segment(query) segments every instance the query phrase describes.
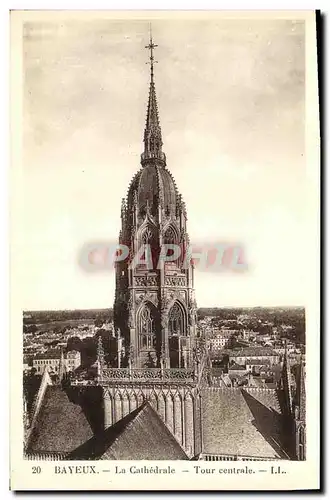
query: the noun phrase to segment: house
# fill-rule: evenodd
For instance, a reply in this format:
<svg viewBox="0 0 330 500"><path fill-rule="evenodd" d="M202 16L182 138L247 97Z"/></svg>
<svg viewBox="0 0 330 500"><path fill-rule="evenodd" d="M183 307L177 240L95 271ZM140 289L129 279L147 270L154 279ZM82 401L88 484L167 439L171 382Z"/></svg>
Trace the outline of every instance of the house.
<svg viewBox="0 0 330 500"><path fill-rule="evenodd" d="M58 374L61 360L61 356L63 356L65 367L67 371L73 371L80 366L81 362L81 357L80 352L76 351L70 351L64 356L62 350L56 349L51 349L43 353L39 353L34 356L33 361L33 366L36 370L37 374L42 374L47 366L49 372L54 372Z"/></svg>
<svg viewBox="0 0 330 500"><path fill-rule="evenodd" d="M218 349L226 347L231 345L232 341L233 331L224 329L214 329L212 333L212 338L210 338L209 342L211 350L212 349Z"/></svg>
<svg viewBox="0 0 330 500"><path fill-rule="evenodd" d="M238 364L245 365L248 359L252 358L255 360L261 360L267 358L270 362L270 364L277 364L281 358L278 354L273 348L262 346L251 346L249 347L245 347L238 349L234 349L228 352L229 357L229 361L233 361Z"/></svg>
<svg viewBox="0 0 330 500"><path fill-rule="evenodd" d="M238 363L233 362L232 364L228 366L228 373L231 377L231 375L236 375L240 376L247 372L248 370L246 366L237 364Z"/></svg>

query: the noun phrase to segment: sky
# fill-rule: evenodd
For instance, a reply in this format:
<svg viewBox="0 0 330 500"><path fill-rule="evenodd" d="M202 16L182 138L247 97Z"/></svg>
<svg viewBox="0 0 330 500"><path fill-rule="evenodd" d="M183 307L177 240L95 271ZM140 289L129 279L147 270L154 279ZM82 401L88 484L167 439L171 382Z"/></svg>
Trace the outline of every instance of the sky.
<svg viewBox="0 0 330 500"><path fill-rule="evenodd" d="M190 241L219 241L240 243L245 249L248 270L244 273L195 273L195 287L198 306L305 306L306 278L304 271L307 260L306 231L305 98L305 49L303 21L251 19L180 20L153 21L152 26L156 50L155 81L167 167L172 173L187 206ZM23 308L27 310L113 307L115 280L113 271L87 273L79 266L78 255L84 244L97 240L115 241L120 229L120 204L128 189L131 179L140 166L149 82L149 67L146 63L149 24L147 19L115 21L103 18L99 19L25 23L23 44L24 80L23 133L23 188L20 233L24 250L21 254Z"/></svg>

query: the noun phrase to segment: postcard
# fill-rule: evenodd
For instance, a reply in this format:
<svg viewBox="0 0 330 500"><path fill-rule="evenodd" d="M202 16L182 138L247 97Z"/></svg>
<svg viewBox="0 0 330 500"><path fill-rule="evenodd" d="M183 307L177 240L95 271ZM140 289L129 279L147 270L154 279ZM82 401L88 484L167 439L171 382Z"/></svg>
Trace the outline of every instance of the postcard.
<svg viewBox="0 0 330 500"><path fill-rule="evenodd" d="M320 271L319 267L320 153L316 19L315 11L44 11L11 11L11 157L10 178L11 328L11 371L10 486L12 490L203 490L317 490L320 486L320 372Z"/></svg>

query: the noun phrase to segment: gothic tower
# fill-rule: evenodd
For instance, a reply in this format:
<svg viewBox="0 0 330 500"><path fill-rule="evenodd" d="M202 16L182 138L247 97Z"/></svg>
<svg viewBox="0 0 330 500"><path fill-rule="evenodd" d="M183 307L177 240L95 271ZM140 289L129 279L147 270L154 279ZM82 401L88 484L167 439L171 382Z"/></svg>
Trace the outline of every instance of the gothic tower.
<svg viewBox="0 0 330 500"><path fill-rule="evenodd" d="M154 79L154 60L153 51L156 46L151 39L149 44L151 69L147 116L144 134L144 151L141 156L141 168L134 177L129 187L127 198L123 200L121 210L121 227L119 243L129 248L129 258L116 262L116 291L114 309L114 323L118 345L116 366L108 367L104 362L104 354L100 344L98 351L98 383L103 387L104 419L104 428L112 426L145 404L150 404L190 459L201 452L201 395L200 390L204 364L203 349L196 339L196 305L193 287L193 267L185 252L189 244L186 222L187 218L184 202L166 165L166 157L162 150L163 144L158 112ZM172 244L172 252L161 253L165 247L169 249ZM173 257L164 261L161 256L167 254Z"/></svg>
<svg viewBox="0 0 330 500"><path fill-rule="evenodd" d="M166 157L162 149L163 144L156 95L154 76L154 48L158 46L151 39L147 47L150 51L150 84L146 123L144 133L144 151L141 156L141 168L133 178L129 187L127 198L122 200L121 215L122 226L119 237L119 243L127 245L130 250L130 258L116 264L116 291L114 309L115 328L119 329L124 340L125 350L124 367L130 363L132 367L141 368L145 367L186 368L192 367L193 359L192 355L196 334L196 304L194 295L193 268L191 263L186 263L185 252L189 244L186 209L172 176L166 165ZM170 262L163 262L159 257L164 245L177 245L180 250L180 254L177 259ZM168 255L175 257L173 250L168 250ZM137 265L133 258L141 258Z"/></svg>

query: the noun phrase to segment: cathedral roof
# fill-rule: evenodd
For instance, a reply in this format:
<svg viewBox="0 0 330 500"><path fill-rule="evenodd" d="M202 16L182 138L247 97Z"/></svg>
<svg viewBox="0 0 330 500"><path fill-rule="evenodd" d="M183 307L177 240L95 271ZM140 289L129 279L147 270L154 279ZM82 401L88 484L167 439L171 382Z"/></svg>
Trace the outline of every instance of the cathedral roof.
<svg viewBox="0 0 330 500"><path fill-rule="evenodd" d="M134 411L106 430L100 430L99 425L95 427L95 415L94 419L94 433L92 426L92 414L87 418L80 405L74 403L68 393L59 386L48 385L41 403L41 407L29 441L27 452L30 455L57 454L65 455L68 460L89 460L93 459L116 460L187 460L188 458L181 446L156 412L147 401ZM95 406L99 406L98 395L94 393L94 399L90 393L89 398L89 406L93 398ZM98 388L91 388L95 393Z"/></svg>
<svg viewBox="0 0 330 500"><path fill-rule="evenodd" d="M55 386L49 385L46 390L37 419L36 425L30 440L28 451L32 453L62 453L69 452L77 447L92 437L93 433L90 425L80 406L70 401L65 391L59 386Z"/></svg>
<svg viewBox="0 0 330 500"><path fill-rule="evenodd" d="M159 203L166 210L174 214L179 200L179 194L172 174L164 167L160 167L153 164L149 164L143 168L136 174L131 183L128 194L127 205L131 207L136 199L139 211L146 212L148 206L151 213L155 215Z"/></svg>
<svg viewBox="0 0 330 500"><path fill-rule="evenodd" d="M144 402L140 407L112 426L98 434L77 449L70 455L69 459L134 460L189 460L181 446L166 426L156 411L152 408L148 402Z"/></svg>
<svg viewBox="0 0 330 500"><path fill-rule="evenodd" d="M203 454L220 454L270 458L288 458L282 447L282 418L279 401L276 391L268 389L252 388L214 388L204 388L202 398L203 442Z"/></svg>

